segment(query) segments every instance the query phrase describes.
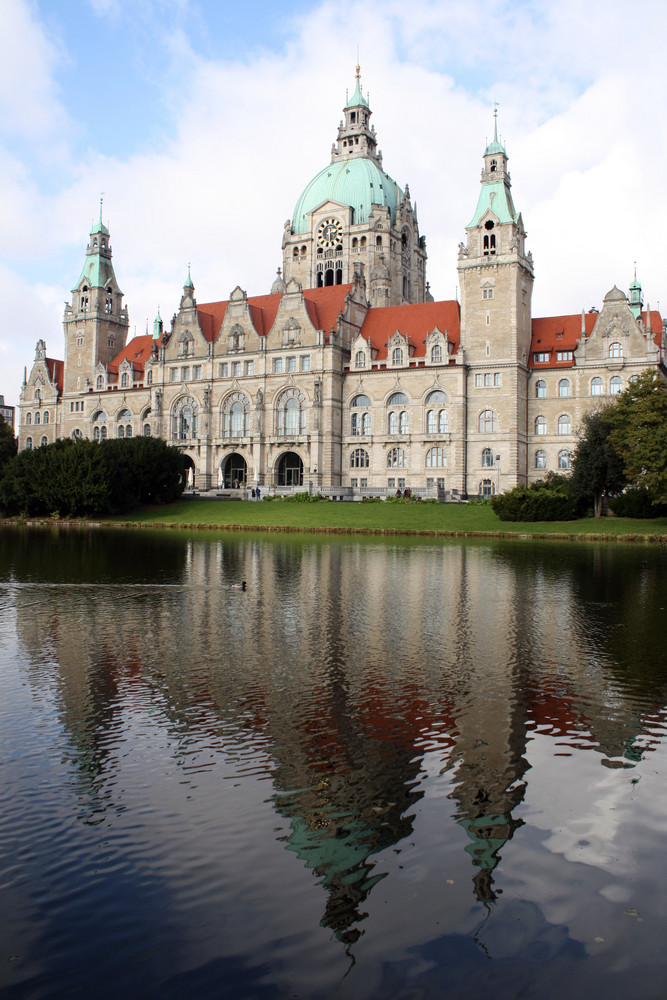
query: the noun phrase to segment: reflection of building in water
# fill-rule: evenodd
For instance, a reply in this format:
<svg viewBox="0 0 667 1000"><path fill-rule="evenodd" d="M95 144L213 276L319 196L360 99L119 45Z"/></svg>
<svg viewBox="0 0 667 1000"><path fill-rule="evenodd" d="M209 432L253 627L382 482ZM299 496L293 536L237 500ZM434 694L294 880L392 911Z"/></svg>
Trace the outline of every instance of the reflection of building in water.
<svg viewBox="0 0 667 1000"><path fill-rule="evenodd" d="M659 622L664 569L645 555L581 547L435 544L412 545L221 537L215 541L134 533L112 538L48 533L36 547L18 533L3 541L3 562L20 582L47 578L55 583L16 603L18 633L30 660L32 684L43 684L45 664L57 664L57 703L82 770L101 782L116 764L107 756L108 731L137 704L149 702L177 741L200 742L219 760L235 760L238 739L263 758L274 787L274 808L290 822L286 843L320 878L327 896L323 920L347 943L359 935L363 901L382 873L373 856L413 834L413 810L433 770L447 769L456 821L467 831L477 899L494 899L493 873L504 845L521 823L516 810L524 795L529 741L536 726L564 744L590 746L614 765L637 733L628 760L647 740L647 721L665 703L665 678L647 652ZM641 622L644 636L631 640L617 626L621 604L625 620ZM249 580L246 594L230 587L241 579ZM639 587L620 586L636 573Z"/></svg>

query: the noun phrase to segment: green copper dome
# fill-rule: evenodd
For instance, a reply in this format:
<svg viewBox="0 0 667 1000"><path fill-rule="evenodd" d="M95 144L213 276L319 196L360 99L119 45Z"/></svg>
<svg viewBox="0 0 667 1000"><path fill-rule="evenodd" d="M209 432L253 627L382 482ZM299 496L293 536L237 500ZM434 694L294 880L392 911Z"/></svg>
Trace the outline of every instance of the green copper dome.
<svg viewBox="0 0 667 1000"><path fill-rule="evenodd" d="M353 211L353 225L366 222L372 205L388 206L390 210L392 224L396 219L397 207L402 197L401 189L372 159L365 157L350 157L349 159L331 163L316 175L305 188L296 204L291 228L296 235L308 231L308 213L327 200L335 201L351 207Z"/></svg>

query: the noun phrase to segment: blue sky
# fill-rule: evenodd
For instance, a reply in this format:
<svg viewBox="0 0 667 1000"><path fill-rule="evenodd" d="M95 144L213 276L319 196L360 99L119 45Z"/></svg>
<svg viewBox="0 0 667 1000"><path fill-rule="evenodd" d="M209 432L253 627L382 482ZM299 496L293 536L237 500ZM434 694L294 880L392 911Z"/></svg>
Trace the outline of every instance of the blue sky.
<svg viewBox="0 0 667 1000"><path fill-rule="evenodd" d="M660 194L667 130L660 103L667 83L663 46L667 13L658 2L639 0L630 11L618 0L508 2L504 0L382 0L227 4L206 0L2 0L0 26L6 44L0 74L0 292L5 307L0 332L1 394L16 404L25 365L31 367L36 339L45 338L49 356L62 357L62 307L79 275L90 225L104 190L104 219L110 225L116 273L136 331L142 333L158 307L168 320L176 308L189 261L199 302L224 299L238 283L251 294L266 293L280 264L282 227L307 181L326 163L360 48L363 87L369 91L386 170L402 185L408 180L429 252L427 275L437 299L456 295L456 249L475 206L483 148L492 127L492 103L499 101L500 132L508 146L515 204L522 211L535 261L534 315L573 313L597 304L615 282L627 289L634 263L652 307L667 296L662 247L667 212Z"/></svg>

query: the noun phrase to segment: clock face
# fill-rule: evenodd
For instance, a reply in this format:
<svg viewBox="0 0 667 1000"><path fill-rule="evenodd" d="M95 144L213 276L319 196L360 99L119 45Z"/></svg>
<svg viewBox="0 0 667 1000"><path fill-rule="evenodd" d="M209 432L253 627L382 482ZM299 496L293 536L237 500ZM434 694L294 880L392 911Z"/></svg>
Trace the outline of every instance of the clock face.
<svg viewBox="0 0 667 1000"><path fill-rule="evenodd" d="M342 236L342 226L340 222L334 218L322 220L318 228L318 244L324 248L332 249L340 244Z"/></svg>

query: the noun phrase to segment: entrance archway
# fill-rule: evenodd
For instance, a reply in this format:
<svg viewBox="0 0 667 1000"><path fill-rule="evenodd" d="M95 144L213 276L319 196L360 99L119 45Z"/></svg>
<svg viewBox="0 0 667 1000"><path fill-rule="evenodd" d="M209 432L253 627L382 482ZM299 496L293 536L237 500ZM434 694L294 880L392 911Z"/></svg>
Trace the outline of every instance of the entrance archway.
<svg viewBox="0 0 667 1000"><path fill-rule="evenodd" d="M193 459L187 455L183 455L184 465L184 475L185 489L194 489L195 485L195 467Z"/></svg>
<svg viewBox="0 0 667 1000"><path fill-rule="evenodd" d="M222 475L223 485L226 489L243 487L247 479L247 465L245 459L239 454L234 453L226 457L222 464Z"/></svg>
<svg viewBox="0 0 667 1000"><path fill-rule="evenodd" d="M303 463L300 457L294 452L286 452L280 459L278 465L278 486L299 486L303 484Z"/></svg>

